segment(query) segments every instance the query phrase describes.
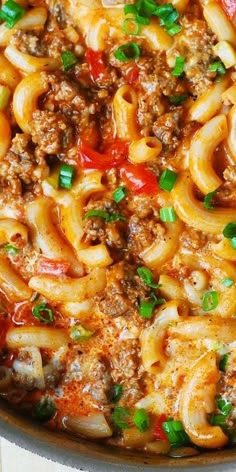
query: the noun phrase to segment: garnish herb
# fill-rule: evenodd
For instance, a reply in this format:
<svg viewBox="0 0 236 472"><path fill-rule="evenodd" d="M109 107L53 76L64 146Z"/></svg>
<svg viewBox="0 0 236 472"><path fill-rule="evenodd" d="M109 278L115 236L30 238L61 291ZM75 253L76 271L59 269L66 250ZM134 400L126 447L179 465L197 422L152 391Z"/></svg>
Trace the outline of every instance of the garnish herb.
<svg viewBox="0 0 236 472"><path fill-rule="evenodd" d="M117 213L111 214L108 213L108 212L101 210L90 210L85 214L83 218L85 219L93 217L99 217L105 219L106 222L112 222L118 220L122 221L126 221L127 218L124 216Z"/></svg>
<svg viewBox="0 0 236 472"><path fill-rule="evenodd" d="M123 390L123 386L121 385L116 384L114 385L113 385L111 393L111 402L113 403L117 403L120 399L122 396Z"/></svg>
<svg viewBox="0 0 236 472"><path fill-rule="evenodd" d="M114 53L114 56L119 60L123 62L132 60L136 60L140 55L141 54L141 50L139 46L135 42L132 42L121 45Z"/></svg>
<svg viewBox="0 0 236 472"><path fill-rule="evenodd" d="M25 8L24 8L13 0L7 0L2 6L0 10L0 19L2 19L5 21L5 25L8 29L12 29L16 24L20 20L23 18L26 12Z"/></svg>
<svg viewBox="0 0 236 472"><path fill-rule="evenodd" d="M178 177L178 174L173 171L172 170L167 168L161 175L159 181L159 186L160 188L169 192L172 190L175 184Z"/></svg>
<svg viewBox="0 0 236 472"><path fill-rule="evenodd" d="M148 430L150 426L150 421L149 417L147 413L144 409L140 409L135 412L133 419L134 424L140 432L144 432Z"/></svg>
<svg viewBox="0 0 236 472"><path fill-rule="evenodd" d="M35 403L33 410L34 415L39 421L46 422L52 419L55 414L56 410L55 404L54 403L52 399L49 395L43 396L40 400Z"/></svg>
<svg viewBox="0 0 236 472"><path fill-rule="evenodd" d="M173 76L177 77L181 76L184 71L185 62L185 58L182 56L177 56L176 59L174 68L171 73Z"/></svg>
<svg viewBox="0 0 236 472"><path fill-rule="evenodd" d="M59 178L58 183L59 187L67 189L71 189L72 187L75 171L74 167L71 166L66 164L64 164L60 167L59 174Z"/></svg>
<svg viewBox="0 0 236 472"><path fill-rule="evenodd" d="M72 341L80 342L87 341L93 334L94 333L90 330L86 329L83 325L79 324L77 324L73 326L70 331L70 337L74 340Z"/></svg>
<svg viewBox="0 0 236 472"><path fill-rule="evenodd" d="M232 238L236 237L236 222L231 222L227 224L224 229L223 232L224 237L228 239L232 239Z"/></svg>
<svg viewBox="0 0 236 472"><path fill-rule="evenodd" d="M150 293L151 300L147 301L143 300L140 302L139 308L139 312L140 316L144 318L149 319L152 317L153 311L156 306L165 303L165 299L156 297L155 293L153 292Z"/></svg>
<svg viewBox="0 0 236 472"><path fill-rule="evenodd" d="M162 207L159 212L161 221L166 222L176 222L177 220L177 216L173 207Z"/></svg>
<svg viewBox="0 0 236 472"><path fill-rule="evenodd" d="M11 93L10 89L6 86L2 85L0 85L0 111L2 111L7 107Z"/></svg>
<svg viewBox="0 0 236 472"><path fill-rule="evenodd" d="M202 309L205 311L210 311L217 307L218 303L218 292L216 291L209 291L204 294L202 302Z"/></svg>
<svg viewBox="0 0 236 472"><path fill-rule="evenodd" d="M113 423L117 426L122 429L126 429L130 428L130 425L128 423L129 419L131 415L131 412L127 409L123 407L116 407L113 412L111 416L111 419Z"/></svg>
<svg viewBox="0 0 236 472"><path fill-rule="evenodd" d="M206 195L205 196L203 202L203 206L208 210L213 210L214 208L213 204L212 203L213 198L216 193L217 190L213 190L215 191L210 192Z"/></svg>
<svg viewBox="0 0 236 472"><path fill-rule="evenodd" d="M169 101L172 105L178 106L185 102L185 101L188 97L188 95L187 94L183 94L181 95L171 95L168 97Z"/></svg>
<svg viewBox="0 0 236 472"><path fill-rule="evenodd" d="M32 310L32 315L40 321L47 324L53 322L54 318L53 314L51 309L47 307L47 303L46 302L42 302L37 305L34 306Z"/></svg>
<svg viewBox="0 0 236 472"><path fill-rule="evenodd" d="M151 271L147 268L142 266L137 269L137 272L139 276L148 287L155 288L160 288L161 285L159 284L155 284L153 281L153 275Z"/></svg>
<svg viewBox="0 0 236 472"><path fill-rule="evenodd" d="M212 63L211 63L209 67L209 71L211 72L215 72L219 75L223 75L227 72L226 71L224 64L220 61L216 61Z"/></svg>
<svg viewBox="0 0 236 472"><path fill-rule="evenodd" d="M226 426L226 416L222 414L215 414L217 415L213 415L210 419L210 424L214 426L219 426L223 428L227 427Z"/></svg>
<svg viewBox="0 0 236 472"><path fill-rule="evenodd" d="M61 54L61 59L63 66L64 70L67 71L74 67L78 62L78 59L72 51L66 51Z"/></svg>
<svg viewBox="0 0 236 472"><path fill-rule="evenodd" d="M167 421L162 423L162 427L168 438L173 448L178 447L180 447L189 444L190 440L184 429L182 424L181 421L169 420Z"/></svg>
<svg viewBox="0 0 236 472"><path fill-rule="evenodd" d="M129 17L124 20L122 27L123 32L128 35L132 35L135 36L139 34L141 29L141 25L140 24L137 20L136 17Z"/></svg>
<svg viewBox="0 0 236 472"><path fill-rule="evenodd" d="M119 187L115 190L113 194L113 198L116 203L118 203L124 199L127 195L128 194L128 190L123 186Z"/></svg>
<svg viewBox="0 0 236 472"><path fill-rule="evenodd" d="M11 244L7 244L2 247L2 248L4 251L10 255L14 255L18 253L19 253L20 250L12 245Z"/></svg>
<svg viewBox="0 0 236 472"><path fill-rule="evenodd" d="M231 287L234 283L234 280L230 278L225 278L221 280L221 283L227 287Z"/></svg>
<svg viewBox="0 0 236 472"><path fill-rule="evenodd" d="M224 354L219 363L219 368L222 372L226 372L227 365L229 357L229 355L228 354Z"/></svg>
<svg viewBox="0 0 236 472"><path fill-rule="evenodd" d="M224 416L228 416L231 411L233 407L233 405L229 402L228 402L224 399L220 397L218 397L217 400L217 406L221 412Z"/></svg>

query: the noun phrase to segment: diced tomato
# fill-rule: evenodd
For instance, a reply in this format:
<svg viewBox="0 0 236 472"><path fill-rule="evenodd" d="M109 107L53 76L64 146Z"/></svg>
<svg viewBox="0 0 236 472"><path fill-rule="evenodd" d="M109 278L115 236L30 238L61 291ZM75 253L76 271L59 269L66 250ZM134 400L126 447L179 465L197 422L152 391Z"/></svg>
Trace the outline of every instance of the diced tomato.
<svg viewBox="0 0 236 472"><path fill-rule="evenodd" d="M121 166L121 176L127 188L132 192L138 195L141 194L149 195L153 195L157 193L159 189L156 178L155 174L148 169L144 164L139 164L135 165L130 163L127 163Z"/></svg>
<svg viewBox="0 0 236 472"><path fill-rule="evenodd" d="M101 78L104 74L106 71L106 67L104 61L103 53L99 51L95 51L91 49L88 49L86 53L86 60L89 66L89 69L92 80L96 81L96 80Z"/></svg>
<svg viewBox="0 0 236 472"><path fill-rule="evenodd" d="M124 142L117 141L112 144L104 153L100 153L96 151L89 146L83 141L81 140L79 144L79 160L82 167L86 169L90 169L107 170L120 165L127 158L128 154L128 144Z"/></svg>
<svg viewBox="0 0 236 472"><path fill-rule="evenodd" d="M161 441L166 440L168 439L162 427L162 423L166 421L167 420L167 416L163 414L157 420L154 426L154 429L153 434L155 439Z"/></svg>
<svg viewBox="0 0 236 472"><path fill-rule="evenodd" d="M131 85L138 80L139 76L139 69L137 65L135 63L128 71L126 76L127 82Z"/></svg>
<svg viewBox="0 0 236 472"><path fill-rule="evenodd" d="M236 0L219 0L219 2L223 8L225 12L230 19L234 19L233 18L236 14Z"/></svg>
<svg viewBox="0 0 236 472"><path fill-rule="evenodd" d="M45 258L42 257L38 262L37 266L37 270L36 268L38 274L42 274L57 275L57 276L64 275L67 273L70 267L70 263L66 261L62 261L52 260Z"/></svg>

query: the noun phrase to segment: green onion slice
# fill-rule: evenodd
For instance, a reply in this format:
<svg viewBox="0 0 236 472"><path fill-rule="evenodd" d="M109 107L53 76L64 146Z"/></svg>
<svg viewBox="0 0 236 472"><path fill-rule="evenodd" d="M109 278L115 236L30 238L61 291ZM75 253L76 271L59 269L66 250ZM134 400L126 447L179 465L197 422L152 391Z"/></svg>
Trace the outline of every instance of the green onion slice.
<svg viewBox="0 0 236 472"><path fill-rule="evenodd" d="M210 424L215 426L219 426L223 428L227 427L226 426L226 416L222 414L215 414L217 415L213 415L210 419Z"/></svg>
<svg viewBox="0 0 236 472"><path fill-rule="evenodd" d="M226 72L226 70L223 63L220 61L216 61L211 64L210 63L209 70L211 72L215 72L219 75L224 75Z"/></svg>
<svg viewBox="0 0 236 472"><path fill-rule="evenodd" d="M169 192L172 190L175 184L178 177L178 174L173 171L172 170L167 168L161 175L159 181L159 186L160 188Z"/></svg>
<svg viewBox="0 0 236 472"><path fill-rule="evenodd" d="M160 212L160 217L161 221L166 222L176 222L177 220L177 216L173 207L163 207L162 209L161 207L159 214Z"/></svg>
<svg viewBox="0 0 236 472"><path fill-rule="evenodd" d="M226 372L227 365L229 357L229 355L228 354L224 354L219 363L219 368L222 372Z"/></svg>
<svg viewBox="0 0 236 472"><path fill-rule="evenodd" d="M32 313L34 317L38 319L42 322L48 324L52 322L53 322L54 319L53 314L51 309L47 307L47 303L43 302L39 304L34 306L32 310Z"/></svg>
<svg viewBox="0 0 236 472"><path fill-rule="evenodd" d="M67 71L74 67L78 62L78 59L72 51L66 51L62 53L61 54L61 59L63 66L64 70Z"/></svg>
<svg viewBox="0 0 236 472"><path fill-rule="evenodd" d="M52 399L49 395L45 395L45 396L35 403L33 409L33 414L36 418L37 419L42 422L46 422L52 419L55 414L56 410L55 404L54 403Z"/></svg>
<svg viewBox="0 0 236 472"><path fill-rule="evenodd" d="M121 399L123 392L123 386L121 385L115 384L114 386L113 384L111 395L111 401L112 403L116 403Z"/></svg>
<svg viewBox="0 0 236 472"><path fill-rule="evenodd" d="M177 77L181 76L184 71L185 62L185 58L182 56L177 56L176 59L174 68L171 73L173 76Z"/></svg>
<svg viewBox="0 0 236 472"><path fill-rule="evenodd" d="M231 411L233 407L233 405L232 404L221 397L219 396L217 399L217 406L221 412L224 416L228 416Z"/></svg>
<svg viewBox="0 0 236 472"><path fill-rule="evenodd" d="M170 420L162 423L162 427L168 438L170 442L172 447L180 447L189 444L190 440L184 429L182 424L181 421Z"/></svg>
<svg viewBox="0 0 236 472"><path fill-rule="evenodd" d="M171 95L168 97L169 101L172 105L178 106L184 103L188 97L188 95L187 94L184 94L180 95Z"/></svg>
<svg viewBox="0 0 236 472"><path fill-rule="evenodd" d="M218 292L216 291L209 291L204 294L202 302L202 309L205 311L210 311L217 307L218 303Z"/></svg>
<svg viewBox="0 0 236 472"><path fill-rule="evenodd" d="M11 93L10 89L6 86L2 85L0 85L0 111L2 111L7 107Z"/></svg>
<svg viewBox="0 0 236 472"><path fill-rule="evenodd" d="M105 219L106 222L112 222L118 220L122 221L126 221L127 219L126 217L117 213L111 214L108 213L108 212L101 210L90 210L85 214L83 218L85 219L93 217L99 217Z"/></svg>
<svg viewBox="0 0 236 472"><path fill-rule="evenodd" d="M72 341L80 342L87 341L94 333L91 331L87 329L81 324L77 324L73 326L72 327L70 331L70 337L74 340Z"/></svg>
<svg viewBox="0 0 236 472"><path fill-rule="evenodd" d="M121 46L114 52L114 56L119 60L123 62L137 59L140 56L141 52L140 47L134 42L129 42L131 43L127 43Z"/></svg>
<svg viewBox="0 0 236 472"><path fill-rule="evenodd" d="M67 189L71 189L72 187L75 171L74 167L71 166L66 164L64 164L60 167L59 174L59 178L58 183L59 187Z"/></svg>
<svg viewBox="0 0 236 472"><path fill-rule="evenodd" d="M215 191L210 192L206 195L205 195L203 203L203 206L208 210L213 210L214 208L213 204L212 203L213 198L216 193L217 190L213 190Z"/></svg>
<svg viewBox="0 0 236 472"><path fill-rule="evenodd" d="M139 313L142 318L149 319L152 317L154 308L158 305L164 304L166 300L165 299L156 297L155 293L151 291L150 296L151 300L147 301L143 300L140 302L139 309Z"/></svg>
<svg viewBox="0 0 236 472"><path fill-rule="evenodd" d="M134 424L140 432L144 432L148 430L150 426L150 421L149 417L147 413L144 409L140 409L135 412L133 419Z"/></svg>
<svg viewBox="0 0 236 472"><path fill-rule="evenodd" d="M114 410L112 416L111 414L111 419L113 423L117 426L122 429L126 429L130 428L129 423L128 425L129 418L131 414L129 410L123 407L116 407Z"/></svg>
<svg viewBox="0 0 236 472"><path fill-rule="evenodd" d="M155 288L160 288L161 285L159 284L155 284L153 281L153 275L151 271L147 268L142 266L137 269L137 272L139 276L148 287Z"/></svg>
<svg viewBox="0 0 236 472"><path fill-rule="evenodd" d="M116 203L118 203L124 199L127 195L128 194L128 190L123 186L119 187L115 190L113 194L113 198Z"/></svg>
<svg viewBox="0 0 236 472"><path fill-rule="evenodd" d="M181 30L182 29L180 25L174 24L172 25L167 25L166 28L166 32L171 36L173 36L179 33Z"/></svg>
<svg viewBox="0 0 236 472"><path fill-rule="evenodd" d="M223 232L224 237L228 239L232 239L232 238L236 237L236 222L231 222L227 224L224 229Z"/></svg>
<svg viewBox="0 0 236 472"><path fill-rule="evenodd" d="M129 17L124 20L122 27L123 32L128 35L132 35L135 36L139 34L141 29L140 22L139 24L136 18L137 17Z"/></svg>
<svg viewBox="0 0 236 472"><path fill-rule="evenodd" d="M5 26L9 29L13 28L19 20L23 18L26 12L25 8L24 8L13 0L7 0L2 6L0 10L0 18L4 20L6 22Z"/></svg>
<svg viewBox="0 0 236 472"><path fill-rule="evenodd" d="M232 248L235 249L236 249L236 237L232 237L234 238L230 239L230 243Z"/></svg>
<svg viewBox="0 0 236 472"><path fill-rule="evenodd" d="M14 255L18 253L19 253L20 250L12 245L11 244L7 244L2 247L2 248L4 251L10 255Z"/></svg>
<svg viewBox="0 0 236 472"><path fill-rule="evenodd" d="M230 287L234 284L234 280L230 278L225 278L221 280L221 284L225 285L226 287Z"/></svg>

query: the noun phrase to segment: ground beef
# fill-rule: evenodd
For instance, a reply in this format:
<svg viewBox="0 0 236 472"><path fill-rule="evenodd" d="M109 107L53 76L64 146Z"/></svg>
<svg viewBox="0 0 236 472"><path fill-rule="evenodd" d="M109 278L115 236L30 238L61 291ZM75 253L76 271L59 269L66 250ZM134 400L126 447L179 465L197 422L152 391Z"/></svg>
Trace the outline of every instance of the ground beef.
<svg viewBox="0 0 236 472"><path fill-rule="evenodd" d="M124 315L134 315L134 313L138 308L139 298L145 298L149 292L149 288L144 284L141 278L137 275L135 267L126 264L125 266L123 261L114 265L107 270L107 282L106 291L102 299L100 300L99 307L102 312L113 317Z"/></svg>
<svg viewBox="0 0 236 472"><path fill-rule="evenodd" d="M23 134L16 134L12 141L11 147L4 160L2 161L0 169L0 183L3 189L6 185L9 191L14 195L20 195L30 188L32 190L36 190L40 184L40 183L48 174L48 167L45 158L45 153L38 147L33 146L29 135L21 133Z"/></svg>
<svg viewBox="0 0 236 472"><path fill-rule="evenodd" d="M31 124L32 139L35 144L38 144L39 148L44 152L48 154L56 154L65 153L68 147L70 147L73 145L74 137L73 127L71 125L62 114L56 113L49 111L42 111L38 110L33 113L33 120Z"/></svg>
<svg viewBox="0 0 236 472"><path fill-rule="evenodd" d="M140 253L152 245L155 241L162 240L165 233L165 229L159 222L159 220L154 217L140 218L134 214L131 217L129 221L128 246L130 252L137 257L140 257Z"/></svg>
<svg viewBox="0 0 236 472"><path fill-rule="evenodd" d="M183 231L180 237L180 244L182 244L184 248L186 248L193 251L193 252L200 249L201 248L206 244L207 240L207 236L203 233L193 228L189 227L187 231Z"/></svg>
<svg viewBox="0 0 236 472"><path fill-rule="evenodd" d="M112 378L115 384L122 384L123 386L122 398L120 403L132 406L143 396L143 392L141 380L143 372L142 368L140 365L140 350L138 340L127 340L125 341L119 342L119 348L114 344L111 350L111 358L110 360L112 368L112 373L111 371Z"/></svg>
<svg viewBox="0 0 236 472"><path fill-rule="evenodd" d="M183 111L180 107L171 112L166 113L159 117L154 123L152 128L153 132L158 139L162 142L163 147L163 151L169 152L173 152L178 146L180 142L181 136L181 125L180 121Z"/></svg>
<svg viewBox="0 0 236 472"><path fill-rule="evenodd" d="M25 32L18 30L14 35L11 40L14 45L15 45L17 49L24 53L32 55L38 57L43 56L47 56L47 51L45 46L43 42L40 37L40 35L35 33L29 32Z"/></svg>

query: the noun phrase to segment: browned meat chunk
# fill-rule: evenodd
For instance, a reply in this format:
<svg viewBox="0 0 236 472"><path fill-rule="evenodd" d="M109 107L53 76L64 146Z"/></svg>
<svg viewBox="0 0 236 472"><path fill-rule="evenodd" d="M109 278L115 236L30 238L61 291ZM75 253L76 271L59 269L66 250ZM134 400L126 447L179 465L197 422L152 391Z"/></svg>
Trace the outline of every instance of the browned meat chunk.
<svg viewBox="0 0 236 472"><path fill-rule="evenodd" d="M173 152L177 147L180 141L180 123L181 113L179 108L178 110L165 114L161 116L157 119L153 125L153 131L156 137L162 142L164 150L169 152Z"/></svg>
<svg viewBox="0 0 236 472"><path fill-rule="evenodd" d="M33 142L39 146L41 150L48 154L57 154L65 152L68 146L71 146L73 142L73 130L63 115L59 114L49 111L43 111L37 110L33 115L33 120L31 124L32 132L32 138Z"/></svg>

